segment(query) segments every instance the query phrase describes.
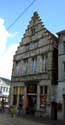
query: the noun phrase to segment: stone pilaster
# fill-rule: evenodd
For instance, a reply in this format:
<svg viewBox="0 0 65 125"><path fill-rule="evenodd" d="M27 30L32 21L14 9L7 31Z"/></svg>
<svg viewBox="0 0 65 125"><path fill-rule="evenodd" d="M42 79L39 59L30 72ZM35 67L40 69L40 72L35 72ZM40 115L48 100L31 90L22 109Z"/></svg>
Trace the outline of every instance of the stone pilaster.
<svg viewBox="0 0 65 125"><path fill-rule="evenodd" d="M10 94L10 98L11 102L10 100L10 105L13 105L13 86L11 86L11 91L10 92L11 96Z"/></svg>
<svg viewBox="0 0 65 125"><path fill-rule="evenodd" d="M23 106L23 111L24 115L26 113L26 109L27 101L26 103L27 99L27 89L26 85L24 89L24 93Z"/></svg>
<svg viewBox="0 0 65 125"><path fill-rule="evenodd" d="M37 89L37 110L41 109L40 108L40 86L38 84Z"/></svg>
<svg viewBox="0 0 65 125"><path fill-rule="evenodd" d="M20 88L18 86L17 98L17 108L19 105L19 94Z"/></svg>

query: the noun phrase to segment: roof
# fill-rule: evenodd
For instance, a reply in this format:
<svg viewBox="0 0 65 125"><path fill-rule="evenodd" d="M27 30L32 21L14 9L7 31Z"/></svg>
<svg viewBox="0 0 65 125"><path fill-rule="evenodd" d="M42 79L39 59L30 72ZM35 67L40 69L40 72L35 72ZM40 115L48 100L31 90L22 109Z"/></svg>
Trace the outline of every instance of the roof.
<svg viewBox="0 0 65 125"><path fill-rule="evenodd" d="M58 35L65 34L65 30L62 30L62 31L55 33Z"/></svg>
<svg viewBox="0 0 65 125"><path fill-rule="evenodd" d="M4 81L5 82L7 83L5 84L10 84L11 82L12 81L6 78L0 77L0 79Z"/></svg>

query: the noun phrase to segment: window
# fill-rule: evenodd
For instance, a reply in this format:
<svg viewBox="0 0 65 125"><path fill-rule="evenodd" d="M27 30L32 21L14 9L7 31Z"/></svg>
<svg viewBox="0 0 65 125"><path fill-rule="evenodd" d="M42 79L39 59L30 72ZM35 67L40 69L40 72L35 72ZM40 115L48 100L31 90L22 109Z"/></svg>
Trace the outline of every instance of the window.
<svg viewBox="0 0 65 125"><path fill-rule="evenodd" d="M37 71L36 70L37 58L35 56L32 60L32 71L33 73Z"/></svg>
<svg viewBox="0 0 65 125"><path fill-rule="evenodd" d="M30 44L29 43L25 45L26 52L27 51L29 51Z"/></svg>
<svg viewBox="0 0 65 125"><path fill-rule="evenodd" d="M31 42L30 45L30 49L34 49L38 48L38 41L33 41L35 42Z"/></svg>
<svg viewBox="0 0 65 125"><path fill-rule="evenodd" d="M45 95L47 95L47 91L48 87L46 86L40 86L40 94Z"/></svg>
<svg viewBox="0 0 65 125"><path fill-rule="evenodd" d="M44 95L47 95L47 86L44 86Z"/></svg>
<svg viewBox="0 0 65 125"><path fill-rule="evenodd" d="M40 94L43 94L43 86L40 86Z"/></svg>
<svg viewBox="0 0 65 125"><path fill-rule="evenodd" d="M1 91L3 89L2 85L1 87Z"/></svg>
<svg viewBox="0 0 65 125"><path fill-rule="evenodd" d="M65 41L63 41L64 51L65 53Z"/></svg>
<svg viewBox="0 0 65 125"><path fill-rule="evenodd" d="M35 28L31 28L31 32L33 36L35 33Z"/></svg>
<svg viewBox="0 0 65 125"><path fill-rule="evenodd" d="M27 74L28 70L28 59L25 59L24 62L24 66L23 71L24 69L24 74Z"/></svg>
<svg viewBox="0 0 65 125"><path fill-rule="evenodd" d="M45 56L42 56L42 71L45 71Z"/></svg>
<svg viewBox="0 0 65 125"><path fill-rule="evenodd" d="M3 91L5 92L6 87L3 87Z"/></svg>
<svg viewBox="0 0 65 125"><path fill-rule="evenodd" d="M44 108L42 109L46 110L47 98L47 86L46 85L44 86L40 86L40 108Z"/></svg>
<svg viewBox="0 0 65 125"><path fill-rule="evenodd" d="M36 41L32 44L34 44L34 49L38 47L38 41Z"/></svg>
<svg viewBox="0 0 65 125"><path fill-rule="evenodd" d="M16 68L16 74L18 77L19 73L19 65L17 65Z"/></svg>
<svg viewBox="0 0 65 125"><path fill-rule="evenodd" d="M19 66L20 62L21 61L17 61L16 64L16 74L18 77L20 69L20 64Z"/></svg>
<svg viewBox="0 0 65 125"><path fill-rule="evenodd" d="M48 56L46 54L45 59L45 71L47 71L48 60Z"/></svg>
<svg viewBox="0 0 65 125"><path fill-rule="evenodd" d="M6 88L6 92L8 92L8 88Z"/></svg>
<svg viewBox="0 0 65 125"><path fill-rule="evenodd" d="M42 70L43 72L47 71L47 55L43 55L42 58Z"/></svg>

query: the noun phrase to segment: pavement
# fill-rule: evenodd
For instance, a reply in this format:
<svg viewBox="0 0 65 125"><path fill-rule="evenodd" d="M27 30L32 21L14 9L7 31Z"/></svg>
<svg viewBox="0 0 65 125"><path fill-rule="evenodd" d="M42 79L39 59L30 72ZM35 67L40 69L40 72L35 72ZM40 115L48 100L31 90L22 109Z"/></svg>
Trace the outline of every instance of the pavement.
<svg viewBox="0 0 65 125"><path fill-rule="evenodd" d="M28 115L24 115L22 116L18 116L24 119L26 119L30 121L34 121L34 122L43 124L44 125L65 125L65 121L61 120L52 120L48 117L37 117L39 116L35 117L37 116Z"/></svg>
<svg viewBox="0 0 65 125"><path fill-rule="evenodd" d="M65 122L60 120L50 120L49 118L37 117L29 115L25 115L21 116L11 117L11 115L7 113L0 113L0 125L34 125L32 124L37 125L65 125Z"/></svg>

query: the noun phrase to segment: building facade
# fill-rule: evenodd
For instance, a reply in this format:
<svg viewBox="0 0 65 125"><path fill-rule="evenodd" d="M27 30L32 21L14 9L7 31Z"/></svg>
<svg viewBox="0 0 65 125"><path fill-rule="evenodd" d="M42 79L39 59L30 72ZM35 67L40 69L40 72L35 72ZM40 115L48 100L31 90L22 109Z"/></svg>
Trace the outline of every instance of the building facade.
<svg viewBox="0 0 65 125"><path fill-rule="evenodd" d="M61 116L60 117L63 119L65 116L65 30L61 31L57 33L58 37L58 95L57 93L58 97L58 103L60 104L60 108L58 112L60 112L57 114Z"/></svg>
<svg viewBox="0 0 65 125"><path fill-rule="evenodd" d="M10 89L11 81L10 80L2 77L0 77L0 101L1 103L3 97L5 99L5 103L6 101L8 104L9 98Z"/></svg>
<svg viewBox="0 0 65 125"><path fill-rule="evenodd" d="M37 12L34 12L34 13L22 39L20 43L19 47L18 47L13 59L13 60L12 79L10 80L12 81L11 86L11 105L17 105L17 108L21 102L24 112L32 112L34 108L34 111L43 110L47 110L49 113L49 111L51 104L51 98L54 98L56 94L55 88L56 88L58 78L57 74L58 70L58 51L56 47L57 47L57 37L51 33L51 32L46 29L41 20Z"/></svg>

